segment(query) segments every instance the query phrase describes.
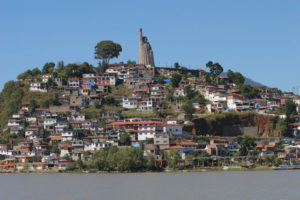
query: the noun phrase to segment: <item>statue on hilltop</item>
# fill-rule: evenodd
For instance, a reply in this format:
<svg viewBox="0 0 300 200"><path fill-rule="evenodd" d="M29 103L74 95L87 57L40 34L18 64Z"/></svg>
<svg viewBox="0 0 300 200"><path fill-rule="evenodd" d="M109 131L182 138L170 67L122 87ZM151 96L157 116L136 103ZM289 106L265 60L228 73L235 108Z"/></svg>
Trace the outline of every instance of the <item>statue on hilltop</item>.
<svg viewBox="0 0 300 200"><path fill-rule="evenodd" d="M139 32L139 51L138 60L138 64L149 65L152 67L155 67L154 62L154 58L152 49L150 43L148 41L147 37L146 37L142 35L142 30L140 27Z"/></svg>

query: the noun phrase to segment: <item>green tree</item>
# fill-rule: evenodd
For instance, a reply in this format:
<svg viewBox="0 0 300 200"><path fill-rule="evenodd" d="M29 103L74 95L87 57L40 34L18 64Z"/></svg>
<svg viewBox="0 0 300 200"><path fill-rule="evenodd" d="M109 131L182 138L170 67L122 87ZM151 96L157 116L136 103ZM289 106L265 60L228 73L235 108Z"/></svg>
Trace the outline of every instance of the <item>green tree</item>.
<svg viewBox="0 0 300 200"><path fill-rule="evenodd" d="M41 74L41 73L40 69L36 68L32 69L31 72L32 76L36 77L37 76Z"/></svg>
<svg viewBox="0 0 300 200"><path fill-rule="evenodd" d="M191 99L195 97L196 94L191 85L187 85L184 89L184 93L187 99Z"/></svg>
<svg viewBox="0 0 300 200"><path fill-rule="evenodd" d="M94 106L93 104L94 108L98 109L101 108L101 105L99 100L95 100L97 101L94 101Z"/></svg>
<svg viewBox="0 0 300 200"><path fill-rule="evenodd" d="M292 99L286 99L285 104L285 112L287 119L293 118L291 117L297 113L296 110L297 106L296 105L293 101Z"/></svg>
<svg viewBox="0 0 300 200"><path fill-rule="evenodd" d="M130 135L126 132L122 133L119 135L119 141L120 145L127 146L131 144L131 140Z"/></svg>
<svg viewBox="0 0 300 200"><path fill-rule="evenodd" d="M240 90L242 95L247 98L250 99L256 98L258 95L258 90L253 87L250 85L245 85L243 84L239 86L239 90Z"/></svg>
<svg viewBox="0 0 300 200"><path fill-rule="evenodd" d="M101 74L105 73L108 68L108 64L104 62L100 63L99 64L99 65L96 70L97 70L97 72Z"/></svg>
<svg viewBox="0 0 300 200"><path fill-rule="evenodd" d="M24 91L20 84L20 83L14 81L10 81L5 84L3 89L0 94L0 128L4 128L4 127L7 123L8 119L12 114L16 113L18 109L24 95Z"/></svg>
<svg viewBox="0 0 300 200"><path fill-rule="evenodd" d="M151 154L149 153L147 153L144 159L144 167L148 170L153 170L154 168L155 157Z"/></svg>
<svg viewBox="0 0 300 200"><path fill-rule="evenodd" d="M116 57L117 58L122 50L122 49L121 45L108 40L109 41L102 41L96 44L95 49L95 59L99 59L103 61L103 63L109 64L109 60Z"/></svg>
<svg viewBox="0 0 300 200"><path fill-rule="evenodd" d="M159 76L157 82L160 84L164 84L165 82L164 81L165 77L163 76Z"/></svg>
<svg viewBox="0 0 300 200"><path fill-rule="evenodd" d="M215 78L217 78L223 71L223 70L222 66L218 63L216 63L218 62L214 63L211 61L209 61L206 65L207 68L209 68L211 75Z"/></svg>
<svg viewBox="0 0 300 200"><path fill-rule="evenodd" d="M59 93L55 93L54 98L52 103L54 104L52 105L58 106L62 105L61 104L59 100Z"/></svg>
<svg viewBox="0 0 300 200"><path fill-rule="evenodd" d="M166 157L168 165L168 166L174 170L175 170L175 169L177 166L177 164L180 158L179 155L178 150L172 149L167 153Z"/></svg>
<svg viewBox="0 0 300 200"><path fill-rule="evenodd" d="M174 65L175 70L176 69L180 69L180 66L178 62L175 62Z"/></svg>
<svg viewBox="0 0 300 200"><path fill-rule="evenodd" d="M19 80L22 79L32 78L32 74L31 70L28 70L18 75L17 77Z"/></svg>
<svg viewBox="0 0 300 200"><path fill-rule="evenodd" d="M42 69L42 73L44 74L53 73L55 68L55 63L52 62L48 63L49 62L45 63L45 64Z"/></svg>
<svg viewBox="0 0 300 200"><path fill-rule="evenodd" d="M204 75L205 80L206 84L211 85L215 85L215 84L212 79L211 76L211 74L207 72L205 72Z"/></svg>
<svg viewBox="0 0 300 200"><path fill-rule="evenodd" d="M64 62L62 61L58 61L56 71L60 71L64 70Z"/></svg>
<svg viewBox="0 0 300 200"><path fill-rule="evenodd" d="M115 99L113 95L107 95L104 101L105 101L106 104L111 105L115 105L116 103Z"/></svg>
<svg viewBox="0 0 300 200"><path fill-rule="evenodd" d="M244 76L240 73L238 72L236 72L234 76L233 83L237 85L244 84L245 80Z"/></svg>
<svg viewBox="0 0 300 200"><path fill-rule="evenodd" d="M191 100L187 100L183 105L182 108L185 113L186 117L188 120L192 120L193 119L193 115L195 112L196 111L195 108L194 108Z"/></svg>
<svg viewBox="0 0 300 200"><path fill-rule="evenodd" d="M84 163L81 159L82 158L78 158L75 163L75 168L79 169L80 170L84 169L85 168L85 164Z"/></svg>
<svg viewBox="0 0 300 200"><path fill-rule="evenodd" d="M256 145L254 138L253 138L249 136L245 135L244 137L240 136L237 137L237 141L240 147L239 151L239 155L242 156L248 156L249 153L253 150Z"/></svg>
<svg viewBox="0 0 300 200"><path fill-rule="evenodd" d="M63 159L67 161L71 161L72 159L69 154L67 154L63 156Z"/></svg>
<svg viewBox="0 0 300 200"><path fill-rule="evenodd" d="M182 78L183 77L179 74L177 73L173 73L175 74L172 74L171 81L172 87L174 88L178 87L179 84Z"/></svg>
<svg viewBox="0 0 300 200"><path fill-rule="evenodd" d="M166 99L169 101L173 101L174 99L173 92L174 94L174 89L172 88L170 88L167 95L166 94Z"/></svg>
<svg viewBox="0 0 300 200"><path fill-rule="evenodd" d="M202 151L201 153L196 156L201 158L202 157L209 157L209 155L206 151Z"/></svg>
<svg viewBox="0 0 300 200"><path fill-rule="evenodd" d="M97 168L99 170L106 170L107 164L107 159L108 151L106 150L100 150L98 151L97 151L93 154L92 159L91 167L93 168Z"/></svg>
<svg viewBox="0 0 300 200"><path fill-rule="evenodd" d="M232 70L228 70L227 72L227 76L230 82L235 84L237 85L244 84L245 80L244 76L241 73L237 72L234 73Z"/></svg>
<svg viewBox="0 0 300 200"><path fill-rule="evenodd" d="M227 76L230 82L233 83L233 81L235 74L232 70L229 69L226 74L227 74Z"/></svg>
<svg viewBox="0 0 300 200"><path fill-rule="evenodd" d="M57 85L53 80L52 78L49 78L46 84L48 89L51 88L58 86Z"/></svg>
<svg viewBox="0 0 300 200"><path fill-rule="evenodd" d="M128 60L127 63L129 65L135 65L136 63L136 61L132 60Z"/></svg>

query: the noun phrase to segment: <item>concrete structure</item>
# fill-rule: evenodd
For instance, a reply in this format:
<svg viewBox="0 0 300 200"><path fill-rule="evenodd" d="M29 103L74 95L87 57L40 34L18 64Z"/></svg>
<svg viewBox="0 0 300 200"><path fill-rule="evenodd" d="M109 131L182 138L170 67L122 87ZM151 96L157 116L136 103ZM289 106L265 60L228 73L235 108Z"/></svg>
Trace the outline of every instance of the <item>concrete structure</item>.
<svg viewBox="0 0 300 200"><path fill-rule="evenodd" d="M139 51L138 60L138 64L147 65L149 65L153 67L155 66L154 63L154 59L153 52L151 46L146 37L142 35L142 30L140 27L139 32Z"/></svg>

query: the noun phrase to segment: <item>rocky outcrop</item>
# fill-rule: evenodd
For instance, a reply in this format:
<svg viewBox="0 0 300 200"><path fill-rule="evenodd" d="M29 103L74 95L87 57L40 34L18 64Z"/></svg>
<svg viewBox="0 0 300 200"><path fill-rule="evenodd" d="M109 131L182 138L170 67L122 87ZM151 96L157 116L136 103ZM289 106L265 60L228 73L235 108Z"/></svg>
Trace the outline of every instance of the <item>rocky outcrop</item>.
<svg viewBox="0 0 300 200"><path fill-rule="evenodd" d="M267 137L276 137L281 136L281 132L276 125L273 124L270 119L270 116L260 115L256 113L252 112L246 112L244 113L229 113L217 114L208 116L201 118L195 119L192 126L188 126L184 127L184 130L187 131L195 129L196 135L201 135L224 136L234 136L241 135L245 134L254 136L257 135Z"/></svg>

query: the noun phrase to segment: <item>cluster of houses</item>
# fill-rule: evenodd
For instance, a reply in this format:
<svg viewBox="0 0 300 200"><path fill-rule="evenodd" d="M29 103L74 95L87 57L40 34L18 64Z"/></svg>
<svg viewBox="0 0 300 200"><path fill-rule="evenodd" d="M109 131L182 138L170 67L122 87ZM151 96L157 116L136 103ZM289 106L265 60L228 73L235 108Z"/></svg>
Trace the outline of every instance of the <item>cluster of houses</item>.
<svg viewBox="0 0 300 200"><path fill-rule="evenodd" d="M165 101L170 91L170 76L177 71L172 68L157 68L145 65L111 64L104 74L92 73L84 74L80 77L74 77L67 79L59 77L54 77L50 74L42 75L41 79L19 80L30 84L29 92L50 92L55 89L47 86L50 79L56 84L55 90L60 91L59 101L61 105L47 108L36 108L34 114L30 113L30 102L23 102L18 113L12 115L7 124L10 133L16 135L23 133L25 138L17 144L0 144L0 156L3 161L0 165L0 169L23 169L25 165L30 168L39 169L55 168L60 170L65 169L70 162L64 160L67 156L73 160L82 159L90 159L91 155L84 157L86 151L90 153L112 146L123 146L120 142L120 135L126 133L130 136L130 146L135 147L143 142L145 153L151 153L159 157L161 151L177 150L184 160L186 153L197 154L204 151L213 156L226 156L239 149L237 142L232 138L219 139L214 138L204 142L196 142L192 140L192 133L184 131L183 126L188 122L183 119L170 119L164 122L150 118L134 118L122 119L120 113L111 111L101 113L100 118L105 120L105 125L99 123L99 119L90 119L80 112L83 107L101 105L103 101L117 85L122 84L130 94L125 96L115 96L114 98L120 101L119 106L126 110L134 110L138 112L151 112L155 109L159 110L166 107ZM204 105L194 101L193 106L198 110L204 110L210 113L253 110L260 112L271 111L283 105L287 98L291 98L298 106L298 113L300 108L300 98L292 93L279 94L278 89L261 86L256 87L261 98L248 100L241 95L234 84L229 82L227 77L221 75L222 85L212 86L205 84L204 69L184 71L192 75L180 82L178 87L174 89L173 97L186 96L184 89L188 85L205 97L210 103ZM283 151L279 148L283 141L277 140L270 140L262 141L258 140L256 148L260 150L260 155L272 154L284 159L297 156L298 150L298 144L293 143L285 146ZM300 131L300 117L296 116L296 123L292 124L296 136ZM159 84L157 73L167 78ZM38 162L31 161L37 157L43 158Z"/></svg>

